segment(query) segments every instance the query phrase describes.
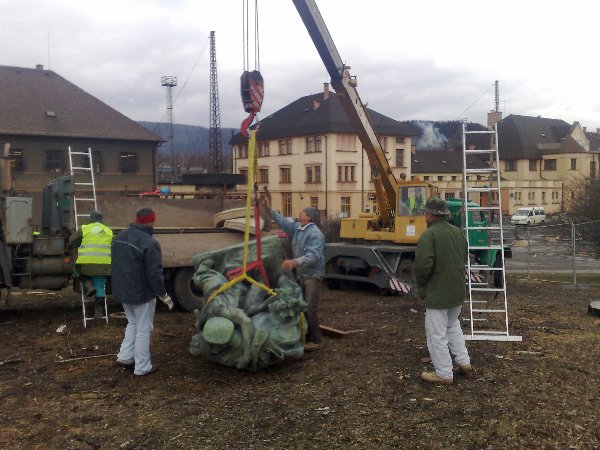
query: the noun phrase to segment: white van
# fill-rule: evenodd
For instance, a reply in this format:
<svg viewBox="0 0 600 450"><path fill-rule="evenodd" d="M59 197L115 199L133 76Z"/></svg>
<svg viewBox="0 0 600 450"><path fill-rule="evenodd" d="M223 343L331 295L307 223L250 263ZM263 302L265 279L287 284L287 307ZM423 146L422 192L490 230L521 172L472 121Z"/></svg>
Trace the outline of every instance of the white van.
<svg viewBox="0 0 600 450"><path fill-rule="evenodd" d="M543 224L546 220L546 216L544 207L525 207L523 208L519 208L513 215L510 220L511 224L520 225Z"/></svg>

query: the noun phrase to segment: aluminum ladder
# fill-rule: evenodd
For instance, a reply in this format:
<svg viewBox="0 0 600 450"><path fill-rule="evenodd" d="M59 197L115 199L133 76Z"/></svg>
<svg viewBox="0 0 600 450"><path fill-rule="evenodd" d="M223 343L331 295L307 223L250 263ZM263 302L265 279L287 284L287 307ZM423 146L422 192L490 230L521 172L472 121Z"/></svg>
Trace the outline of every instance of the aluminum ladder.
<svg viewBox="0 0 600 450"><path fill-rule="evenodd" d="M501 195L497 124L486 130L467 131L467 122L462 121L463 145L463 224L468 243L467 275L468 295L468 311L463 311L463 320L469 323L469 329L465 334L465 340L522 341L522 336L511 336L509 330L507 293L506 284L502 219ZM478 141L479 145L486 140L483 136L489 136L489 147L479 149L469 141ZM478 203L470 201L472 196L480 197ZM480 135L471 139L467 136ZM477 261L473 255L479 255Z"/></svg>
<svg viewBox="0 0 600 450"><path fill-rule="evenodd" d="M73 177L74 181L74 188L73 201L75 225L75 229L80 229L80 218L88 218L91 212L97 209L97 202L92 152L91 147L86 151L73 151L69 145L68 150L70 169L70 173ZM86 312L84 285L80 284L81 298L83 317L83 324L85 329L88 321L97 320L92 317L87 317ZM104 316L102 317L108 324L108 312L106 296L104 298Z"/></svg>

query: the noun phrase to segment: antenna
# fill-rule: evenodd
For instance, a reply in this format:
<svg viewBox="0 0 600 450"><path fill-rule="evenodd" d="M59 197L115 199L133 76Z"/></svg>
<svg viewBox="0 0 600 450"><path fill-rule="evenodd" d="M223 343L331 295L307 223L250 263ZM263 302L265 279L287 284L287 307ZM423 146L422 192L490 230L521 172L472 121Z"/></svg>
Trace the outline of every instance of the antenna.
<svg viewBox="0 0 600 450"><path fill-rule="evenodd" d="M497 79L495 82L495 107L494 111L497 112L499 112L499 82Z"/></svg>
<svg viewBox="0 0 600 450"><path fill-rule="evenodd" d="M173 87L177 86L177 78L174 76L162 76L161 79L161 86L166 87L167 89L167 111L169 123L169 133L168 137L169 141L169 149L172 169L174 170L174 174L177 179L179 172L178 165L176 159L174 151L173 142L174 135L173 128L173 97L172 93Z"/></svg>
<svg viewBox="0 0 600 450"><path fill-rule="evenodd" d="M218 174L223 172L223 149L220 125L220 115L216 59L215 36L215 31L210 31L210 104L209 123L209 173Z"/></svg>

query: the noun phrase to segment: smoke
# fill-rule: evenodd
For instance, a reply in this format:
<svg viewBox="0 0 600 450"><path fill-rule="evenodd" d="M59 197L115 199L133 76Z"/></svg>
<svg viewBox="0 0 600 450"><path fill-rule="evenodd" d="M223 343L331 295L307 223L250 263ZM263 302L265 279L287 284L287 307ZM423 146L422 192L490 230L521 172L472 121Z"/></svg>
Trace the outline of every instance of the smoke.
<svg viewBox="0 0 600 450"><path fill-rule="evenodd" d="M440 150L444 149L448 139L435 127L433 123L427 122L414 122L421 129L422 133L416 140L415 145L417 150Z"/></svg>

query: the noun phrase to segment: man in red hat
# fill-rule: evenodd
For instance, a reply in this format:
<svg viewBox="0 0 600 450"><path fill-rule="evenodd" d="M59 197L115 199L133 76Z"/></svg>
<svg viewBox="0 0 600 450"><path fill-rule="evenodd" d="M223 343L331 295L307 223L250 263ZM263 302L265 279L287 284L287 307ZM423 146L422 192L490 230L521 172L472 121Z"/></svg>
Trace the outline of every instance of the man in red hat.
<svg viewBox="0 0 600 450"><path fill-rule="evenodd" d="M112 244L112 293L114 300L122 303L128 322L117 359L116 364L132 369L135 375L143 376L155 372L157 368L152 365L150 355L150 340L153 329L154 314L157 296L171 310L174 304L166 291L163 274L161 249L159 244L152 236L156 215L151 208L143 208L136 212L135 222L117 235Z"/></svg>

